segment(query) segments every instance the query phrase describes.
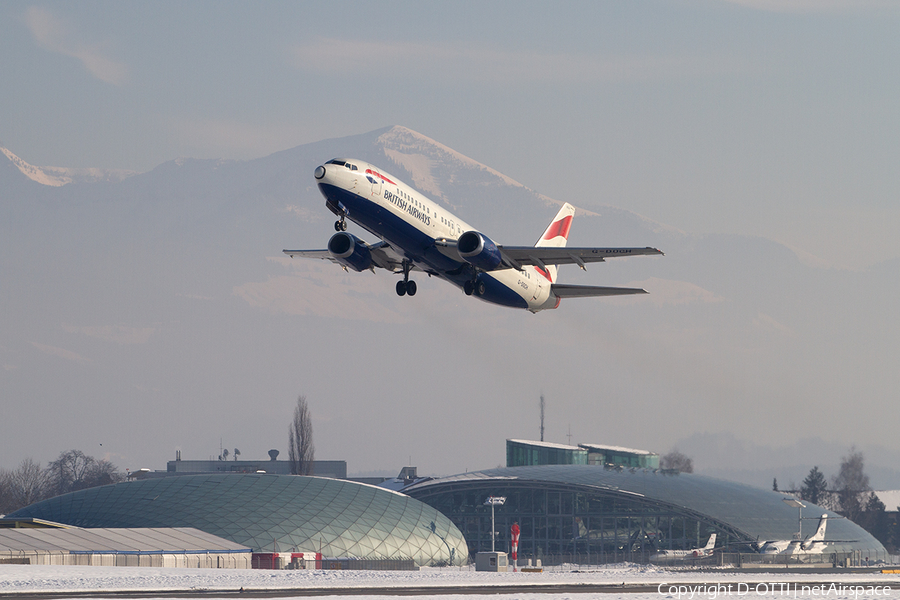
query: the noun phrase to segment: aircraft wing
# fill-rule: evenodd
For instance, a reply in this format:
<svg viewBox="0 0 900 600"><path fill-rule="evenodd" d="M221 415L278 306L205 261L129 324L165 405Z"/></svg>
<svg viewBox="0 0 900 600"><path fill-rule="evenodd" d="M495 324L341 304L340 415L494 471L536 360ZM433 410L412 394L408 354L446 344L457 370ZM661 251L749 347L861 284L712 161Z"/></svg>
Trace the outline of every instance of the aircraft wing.
<svg viewBox="0 0 900 600"><path fill-rule="evenodd" d="M373 261L376 266L395 272L402 271L402 267L403 257L398 253L388 244L382 241L368 246ZM331 254L326 248L321 250L283 250L283 253L291 257L297 257L329 260L339 265L340 264Z"/></svg>
<svg viewBox="0 0 900 600"><path fill-rule="evenodd" d="M594 297L603 296L611 296L635 294L647 294L646 290L639 288L626 288L561 284L551 284L551 292L560 298Z"/></svg>
<svg viewBox="0 0 900 600"><path fill-rule="evenodd" d="M333 260L331 261L336 262L329 252L325 249L321 250L285 250L282 252L292 258L297 257Z"/></svg>
<svg viewBox="0 0 900 600"><path fill-rule="evenodd" d="M514 268L524 265L532 265L544 268L548 264L576 264L583 268L586 263L593 262L602 262L609 258L624 257L642 255L664 255L660 250L651 247L637 248L567 247L551 247L499 246L501 254L507 263Z"/></svg>

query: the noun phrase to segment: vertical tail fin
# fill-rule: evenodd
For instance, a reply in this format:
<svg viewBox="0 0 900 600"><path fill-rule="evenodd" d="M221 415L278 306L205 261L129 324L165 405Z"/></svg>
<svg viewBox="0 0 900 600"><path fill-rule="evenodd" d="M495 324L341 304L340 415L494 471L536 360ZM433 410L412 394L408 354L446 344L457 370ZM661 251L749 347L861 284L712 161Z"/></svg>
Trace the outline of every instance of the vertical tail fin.
<svg viewBox="0 0 900 600"><path fill-rule="evenodd" d="M823 514L820 520L819 525L815 534L808 539L807 542L814 541L821 541L825 539L825 533L827 522L827 514Z"/></svg>
<svg viewBox="0 0 900 600"><path fill-rule="evenodd" d="M567 243L568 237L575 211L575 209L570 203L565 203L535 245L535 247L564 247ZM535 268L552 283L556 282L558 267L555 265L540 265Z"/></svg>
<svg viewBox="0 0 900 600"><path fill-rule="evenodd" d="M716 533L712 533L705 547L704 546L704 550L711 550L714 548L716 540L717 535Z"/></svg>

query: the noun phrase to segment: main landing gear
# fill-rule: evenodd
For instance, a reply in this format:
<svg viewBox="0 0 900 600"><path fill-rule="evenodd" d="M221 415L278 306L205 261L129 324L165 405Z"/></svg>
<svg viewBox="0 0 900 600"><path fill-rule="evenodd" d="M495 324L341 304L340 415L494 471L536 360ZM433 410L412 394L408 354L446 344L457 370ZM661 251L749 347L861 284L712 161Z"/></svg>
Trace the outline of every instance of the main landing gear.
<svg viewBox="0 0 900 600"><path fill-rule="evenodd" d="M413 265L408 260L404 260L402 265L403 271L403 280L396 283L396 291L399 296L409 295L410 296L414 296L418 290L415 281L409 280L409 273Z"/></svg>
<svg viewBox="0 0 900 600"><path fill-rule="evenodd" d="M473 280L469 280L464 283L463 290L466 295L469 296L473 295L473 293L478 296L484 296L486 289L485 283L481 280L476 278L471 279Z"/></svg>
<svg viewBox="0 0 900 600"><path fill-rule="evenodd" d="M339 220L334 223L334 228L336 232L346 231L347 225L345 219L345 215L342 214Z"/></svg>

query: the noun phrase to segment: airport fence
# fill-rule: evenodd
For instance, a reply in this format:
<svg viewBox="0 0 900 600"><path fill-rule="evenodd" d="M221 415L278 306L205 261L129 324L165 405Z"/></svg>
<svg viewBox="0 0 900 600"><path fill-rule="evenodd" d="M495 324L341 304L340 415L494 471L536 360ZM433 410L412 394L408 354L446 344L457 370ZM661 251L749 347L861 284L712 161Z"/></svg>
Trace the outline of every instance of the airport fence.
<svg viewBox="0 0 900 600"><path fill-rule="evenodd" d="M417 571L419 568L413 559L364 559L342 558L322 558L320 567L324 570L388 570Z"/></svg>
<svg viewBox="0 0 900 600"><path fill-rule="evenodd" d="M871 554L867 557L863 551L797 555L771 555L756 553L717 552L711 556L685 559L653 559L652 564L660 566L696 567L727 566L742 568L783 566L787 568L804 566L822 568L879 566L893 564L900 564L900 556L892 556L881 553L877 555ZM529 555L519 553L517 564L521 567L526 564L529 559L533 565L538 558L543 566L558 566L568 564L595 566L625 562L644 564L651 563L649 554L645 553L577 553Z"/></svg>

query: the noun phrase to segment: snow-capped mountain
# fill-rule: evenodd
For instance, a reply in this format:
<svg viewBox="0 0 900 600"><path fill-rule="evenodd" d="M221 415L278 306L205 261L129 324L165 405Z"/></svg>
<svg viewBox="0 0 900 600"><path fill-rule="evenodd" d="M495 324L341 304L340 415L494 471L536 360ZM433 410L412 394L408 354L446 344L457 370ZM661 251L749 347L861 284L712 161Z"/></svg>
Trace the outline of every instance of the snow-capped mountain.
<svg viewBox="0 0 900 600"><path fill-rule="evenodd" d="M727 431L771 445L794 437L795 428L833 440L860 430L865 411L845 412L837 425L832 408L891 390L890 368L856 350L900 338L892 300L900 296L897 260L860 273L809 268L787 247L759 237L685 233L621 207L594 205L575 216L570 245L653 245L666 252L665 258L613 260L581 270L564 266L559 277L568 284L642 286L651 293L641 298L574 300L538 316L487 306L436 280L421 277L416 298L397 298L392 274L346 273L329 262L286 259L282 248L325 248L334 222L312 177L315 167L334 157L354 157L376 164L448 208L501 244L533 244L563 201L584 207L579 198L551 198L408 128L390 127L362 134L307 144L248 161L175 159L143 174L32 167L6 149L0 157L0 388L4 409L0 448L8 469L27 456L50 461L62 450L98 443L119 466L161 468L179 447L187 458L214 454L222 438L251 456L284 446L286 427L298 393L308 395L316 429L317 457L349 460L351 471L399 468L411 454L424 473L447 473L502 464L504 439L534 436L537 421L532 405L543 390L551 408L549 441L564 442L568 423L575 438L664 452L692 432ZM352 225L349 231L371 243L372 235ZM833 375L852 369L851 387Z"/></svg>
<svg viewBox="0 0 900 600"><path fill-rule="evenodd" d="M0 168L0 173L8 172L13 168L32 181L43 185L57 187L73 183L86 183L120 181L137 173L126 170L91 168L42 167L31 165L7 149L0 146L1 161L9 163Z"/></svg>

